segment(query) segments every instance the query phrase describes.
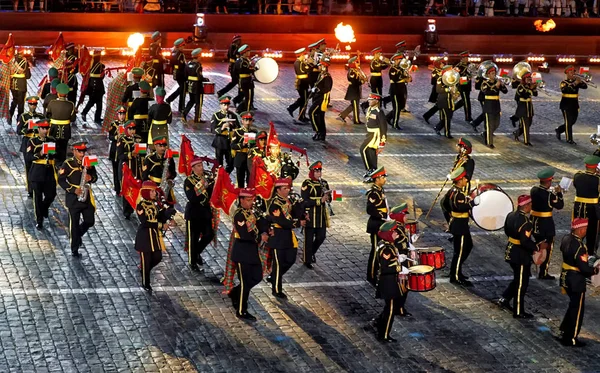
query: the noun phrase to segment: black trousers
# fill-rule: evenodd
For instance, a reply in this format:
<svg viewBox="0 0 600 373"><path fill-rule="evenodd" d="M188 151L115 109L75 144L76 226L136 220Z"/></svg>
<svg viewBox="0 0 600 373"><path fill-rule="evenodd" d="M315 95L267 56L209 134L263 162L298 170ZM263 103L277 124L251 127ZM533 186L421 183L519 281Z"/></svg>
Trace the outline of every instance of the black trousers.
<svg viewBox="0 0 600 373"><path fill-rule="evenodd" d="M162 260L162 250L156 250L151 252L140 252L141 265L142 283L143 287L150 287L150 273L153 268L159 264Z"/></svg>
<svg viewBox="0 0 600 373"><path fill-rule="evenodd" d="M70 90L67 96L68 101L70 101L76 105L77 104L78 96L77 97L78 89L78 83L76 77L72 87L69 83Z"/></svg>
<svg viewBox="0 0 600 373"><path fill-rule="evenodd" d="M460 101L456 103L454 111L455 110L459 110L457 109L462 108L464 109L465 117L465 121L472 121L472 110L470 98L470 91L460 91L461 99Z"/></svg>
<svg viewBox="0 0 600 373"><path fill-rule="evenodd" d="M245 188L249 180L250 173L247 160L240 165L241 166L236 167L236 176L237 180L238 188Z"/></svg>
<svg viewBox="0 0 600 373"><path fill-rule="evenodd" d="M29 181L29 172L31 168L32 164L32 162L31 161L27 161L25 157L25 153L23 153L24 162L25 166L25 178L28 195L31 196L33 192L32 186L30 182Z"/></svg>
<svg viewBox="0 0 600 373"><path fill-rule="evenodd" d="M440 110L436 103L435 105L430 108L423 116L426 120L429 120L436 112Z"/></svg>
<svg viewBox="0 0 600 373"><path fill-rule="evenodd" d="M388 338L392 329L394 318L396 314L400 314L401 304L401 300L398 298L392 298L390 299L386 299L384 308L378 319L377 326L378 334L378 338L382 339L384 338Z"/></svg>
<svg viewBox="0 0 600 373"><path fill-rule="evenodd" d="M212 225L212 221L207 221L199 219L195 219L193 220L186 220L186 239L188 251L188 264L192 266L202 262L200 256L201 254L214 238L214 233Z"/></svg>
<svg viewBox="0 0 600 373"><path fill-rule="evenodd" d="M233 169L233 162L230 149L227 149L215 148L215 157L219 165L225 167L226 171L230 174Z"/></svg>
<svg viewBox="0 0 600 373"><path fill-rule="evenodd" d="M82 243L82 236L95 224L95 209L88 200L87 206L83 207L79 207L69 208L70 226L70 239L71 251L75 253L77 252Z"/></svg>
<svg viewBox="0 0 600 373"><path fill-rule="evenodd" d="M134 211L134 209L130 204L125 197L122 197L122 201L123 211L124 216L129 218Z"/></svg>
<svg viewBox="0 0 600 373"><path fill-rule="evenodd" d="M194 118L194 123L199 123L201 118L202 111L203 105L203 94L189 93L189 100L186 105L183 111L182 116L186 117L194 106L195 111Z"/></svg>
<svg viewBox="0 0 600 373"><path fill-rule="evenodd" d="M584 316L585 304L585 292L573 292L567 289L567 293L569 297L569 303L567 311L560 326L560 329L563 333L563 341L568 343L574 345L577 338L580 332Z"/></svg>
<svg viewBox="0 0 600 373"><path fill-rule="evenodd" d="M360 150L362 159L366 170L372 170L377 169L378 158L377 157L377 149L372 148L368 146L370 140L365 140L361 146Z"/></svg>
<svg viewBox="0 0 600 373"><path fill-rule="evenodd" d="M530 142L530 129L532 122L532 117L522 117L520 118L519 119L519 127L516 132L518 136L523 135L524 135L524 143L527 144Z"/></svg>
<svg viewBox="0 0 600 373"><path fill-rule="evenodd" d="M103 102L103 94L94 94L88 96L88 101L85 107L82 112L82 116L85 118L90 109L95 106L94 122L101 125L102 117L101 119L102 114Z"/></svg>
<svg viewBox="0 0 600 373"><path fill-rule="evenodd" d="M61 164L66 160L68 144L68 140L66 139L56 139L55 142L56 150L55 157L55 161L56 167L60 167Z"/></svg>
<svg viewBox="0 0 600 373"><path fill-rule="evenodd" d="M292 267L295 262L297 254L297 250L295 247L291 249L273 249L273 259L271 276L272 280L272 290L275 292L282 292L282 283L283 275Z"/></svg>
<svg viewBox="0 0 600 373"><path fill-rule="evenodd" d="M312 263L312 257L315 256L318 250L323 243L326 237L326 227L316 228L304 227L304 237L305 235L304 244L304 254L303 261L308 264Z"/></svg>
<svg viewBox="0 0 600 373"><path fill-rule="evenodd" d="M114 190L117 194L121 192L121 184L120 169L119 171L120 166L121 166L119 161L112 159L111 160L112 167L113 173L113 180Z"/></svg>
<svg viewBox="0 0 600 373"><path fill-rule="evenodd" d="M297 109L300 109L298 116L298 119L304 118L306 117L306 113L308 101L308 86L306 87L300 87L297 91L299 96L297 100L291 105L289 107L290 111L293 112Z"/></svg>
<svg viewBox="0 0 600 373"><path fill-rule="evenodd" d="M339 114L341 118L345 119L345 118L349 116L350 112L354 113L353 114L353 123L355 124L359 124L360 122L360 115L358 109L358 100L351 100L348 106Z"/></svg>
<svg viewBox="0 0 600 373"><path fill-rule="evenodd" d="M367 271L367 281L376 287L378 275L379 269L379 262L376 256L377 245L380 240L376 233L371 233L370 236L371 247L369 256L368 260Z"/></svg>
<svg viewBox="0 0 600 373"><path fill-rule="evenodd" d="M440 131L444 128L444 136L446 137L450 137L451 135L451 123L453 115L453 110L450 108L442 108L440 111L440 122L436 125L435 129L436 131Z"/></svg>
<svg viewBox="0 0 600 373"><path fill-rule="evenodd" d="M400 117L401 111L404 107L406 101L401 94L392 94L390 96L392 104L392 110L387 116L388 121L391 126L397 129L401 128L400 127Z"/></svg>
<svg viewBox="0 0 600 373"><path fill-rule="evenodd" d="M371 76L369 80L369 84L370 86L371 92L376 93L383 97L383 80L381 76L379 77L375 77ZM364 101L360 105L363 110L367 109L369 105L368 101ZM386 104L390 101L389 97L385 97L382 101L380 101L379 105Z"/></svg>
<svg viewBox="0 0 600 373"><path fill-rule="evenodd" d="M48 217L48 211L50 206L54 200L56 196L56 181L53 179L42 182L31 182L31 187L33 191L33 198L34 208L36 223L41 224L43 223L43 219Z"/></svg>
<svg viewBox="0 0 600 373"><path fill-rule="evenodd" d="M12 96L12 100L10 106L10 118L9 122L11 122L14 115L15 109L17 110L17 118L20 118L24 111L24 107L26 96L26 91L16 90L11 90Z"/></svg>
<svg viewBox="0 0 600 373"><path fill-rule="evenodd" d="M227 93L232 89L237 86L237 83L239 79L237 78L232 77L232 80L224 87L220 90L218 92L219 97ZM238 97L239 95L239 89L238 91Z"/></svg>
<svg viewBox="0 0 600 373"><path fill-rule="evenodd" d="M558 127L557 130L560 133L566 133L566 141L572 141L573 139L572 127L574 126L577 120L578 116L578 109L571 109L569 110L561 110L563 115L564 120L564 124Z"/></svg>
<svg viewBox="0 0 600 373"><path fill-rule="evenodd" d="M178 107L177 105L178 110L177 111L181 113L185 107L184 103L185 99L185 80L178 80L180 81L176 81L178 85L177 88L166 100L169 104L178 99Z"/></svg>
<svg viewBox="0 0 600 373"><path fill-rule="evenodd" d="M242 99L241 103L239 104L237 108L237 112L240 113L244 111L251 111L254 106L253 104L254 100L254 88L252 87L253 88L248 88L240 89L240 92Z"/></svg>
<svg viewBox="0 0 600 373"><path fill-rule="evenodd" d="M236 263L236 268L240 284L234 287L231 292L231 298L235 300L238 305L236 311L237 314L241 316L247 313L247 305L250 292L252 288L259 284L262 279L262 268L261 264L254 264Z"/></svg>
<svg viewBox="0 0 600 373"><path fill-rule="evenodd" d="M463 235L454 235L453 240L454 252L451 264L450 275L450 281L459 281L465 279L465 277L462 272L463 266L471 252L473 245L472 238L470 232Z"/></svg>
<svg viewBox="0 0 600 373"><path fill-rule="evenodd" d="M493 140L495 131L496 131L500 124L500 120L501 116L500 113L495 113L493 114L489 113L485 113L485 130L483 135L485 139L486 145L493 145Z"/></svg>
<svg viewBox="0 0 600 373"><path fill-rule="evenodd" d="M318 101L313 101L313 102L309 110L311 123L312 123L313 129L317 134L321 134L322 138L324 139L326 135L325 112L321 110L322 102Z"/></svg>
<svg viewBox="0 0 600 373"><path fill-rule="evenodd" d="M588 226L586 236L586 245L588 250L588 254L591 256L595 255L596 251L598 228L598 219L595 212L591 213L592 214L588 213L588 204L576 202L574 206L572 218L583 218L588 219Z"/></svg>
<svg viewBox="0 0 600 373"><path fill-rule="evenodd" d="M529 282L530 274L530 264L526 264L528 265L509 263L513 270L513 280L506 289L503 294L503 298L510 302L514 297L513 308L513 313L515 316L522 315L525 311L525 303L524 301Z"/></svg>
<svg viewBox="0 0 600 373"><path fill-rule="evenodd" d="M475 127L479 126L485 119L485 113L482 112L473 122L472 125ZM479 101L480 104L483 111L483 101Z"/></svg>

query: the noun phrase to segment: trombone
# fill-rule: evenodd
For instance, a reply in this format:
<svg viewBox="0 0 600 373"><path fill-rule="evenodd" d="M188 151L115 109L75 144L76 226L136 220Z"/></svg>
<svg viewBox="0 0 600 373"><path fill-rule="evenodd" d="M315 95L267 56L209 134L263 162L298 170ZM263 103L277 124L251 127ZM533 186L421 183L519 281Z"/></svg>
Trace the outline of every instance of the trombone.
<svg viewBox="0 0 600 373"><path fill-rule="evenodd" d="M586 74L574 74L574 76L579 78L583 81L588 85L593 88L598 88L598 86L594 83L592 81L592 75L590 74L584 73Z"/></svg>

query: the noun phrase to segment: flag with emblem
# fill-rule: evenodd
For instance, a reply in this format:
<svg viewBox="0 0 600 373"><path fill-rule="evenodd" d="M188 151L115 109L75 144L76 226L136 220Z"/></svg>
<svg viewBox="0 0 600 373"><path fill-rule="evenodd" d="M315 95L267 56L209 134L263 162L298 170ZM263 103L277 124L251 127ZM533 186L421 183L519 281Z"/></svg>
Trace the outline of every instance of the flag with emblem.
<svg viewBox="0 0 600 373"><path fill-rule="evenodd" d="M543 80L542 77L541 73L537 72L533 72L535 73L532 73L532 81L536 82L537 83L541 82Z"/></svg>
<svg viewBox="0 0 600 373"><path fill-rule="evenodd" d="M180 150L181 150L179 159L178 168L179 173L189 176L192 172L190 162L194 158L195 154L192 145L191 141L186 135L182 135L181 139L181 143Z"/></svg>
<svg viewBox="0 0 600 373"><path fill-rule="evenodd" d="M29 131L33 131L33 130L37 129L37 125L34 120L30 119L27 123L27 128Z"/></svg>
<svg viewBox="0 0 600 373"><path fill-rule="evenodd" d="M410 69L411 72L417 72L419 69L417 65L412 65Z"/></svg>
<svg viewBox="0 0 600 373"><path fill-rule="evenodd" d="M231 211L232 207L238 196L239 190L235 188L235 187L231 181L230 177L223 167L220 167L214 184L213 191L210 201L211 206L216 209L222 209L227 215L231 215L234 211Z"/></svg>
<svg viewBox="0 0 600 373"><path fill-rule="evenodd" d="M122 174L122 179L121 196L124 197L134 210L135 208L136 210L137 202L142 184L142 182L134 177L131 170L126 163L123 163Z"/></svg>
<svg viewBox="0 0 600 373"><path fill-rule="evenodd" d="M244 138L243 143L246 144L252 145L256 143L256 133L254 132L245 132L244 134Z"/></svg>
<svg viewBox="0 0 600 373"><path fill-rule="evenodd" d="M9 33L8 39L6 43L5 43L0 51L0 59L3 63L8 64L13 58L15 54L15 47L14 40L12 34L13 33Z"/></svg>
<svg viewBox="0 0 600 373"><path fill-rule="evenodd" d="M506 69L502 68L501 70L500 68L499 76L502 77L506 77L510 75L510 73L508 69Z"/></svg>
<svg viewBox="0 0 600 373"><path fill-rule="evenodd" d="M165 156L167 158L178 158L179 156L179 152L174 150L168 149Z"/></svg>
<svg viewBox="0 0 600 373"><path fill-rule="evenodd" d="M147 144L141 143L135 143L134 149L134 153L137 154L146 154L147 152Z"/></svg>
<svg viewBox="0 0 600 373"><path fill-rule="evenodd" d="M268 171L263 159L261 157L255 156L252 160L252 166L250 171L250 175L248 184L250 188L256 188L256 193L266 200L270 199L274 188L275 176Z"/></svg>
<svg viewBox="0 0 600 373"><path fill-rule="evenodd" d="M125 127L123 125L119 125L118 128L118 134L120 135L125 134Z"/></svg>
<svg viewBox="0 0 600 373"><path fill-rule="evenodd" d="M341 190L333 190L332 195L332 200L335 201L342 201L343 199L343 195Z"/></svg>
<svg viewBox="0 0 600 373"><path fill-rule="evenodd" d="M583 75L591 73L590 72L590 68L588 67L580 67L579 70L579 75Z"/></svg>
<svg viewBox="0 0 600 373"><path fill-rule="evenodd" d="M460 85L466 85L468 82L468 78L465 76L460 76L460 80L459 81Z"/></svg>
<svg viewBox="0 0 600 373"><path fill-rule="evenodd" d="M55 154L56 152L56 144L53 142L47 142L43 144L42 150L42 154L44 155L51 154Z"/></svg>
<svg viewBox="0 0 600 373"><path fill-rule="evenodd" d="M60 57L61 53L64 49L65 46L63 34L61 33L60 32L56 40L46 51L47 55L48 53L50 57L53 61L55 61Z"/></svg>
<svg viewBox="0 0 600 373"><path fill-rule="evenodd" d="M82 162L84 167L92 167L98 165L98 157L96 156L85 156Z"/></svg>

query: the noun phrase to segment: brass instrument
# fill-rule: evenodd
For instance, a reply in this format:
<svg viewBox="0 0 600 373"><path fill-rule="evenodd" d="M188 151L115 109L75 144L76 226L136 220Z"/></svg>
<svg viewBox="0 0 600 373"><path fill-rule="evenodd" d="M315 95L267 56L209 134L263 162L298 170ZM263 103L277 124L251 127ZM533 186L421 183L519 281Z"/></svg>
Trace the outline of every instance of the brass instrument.
<svg viewBox="0 0 600 373"><path fill-rule="evenodd" d="M329 211L329 215L331 216L335 216L335 214L332 208L331 204L331 200L332 196L331 195L332 191L327 189L326 190L326 186L322 178L319 178L319 182L322 188L323 192L324 195L329 194L328 199L326 202Z"/></svg>
<svg viewBox="0 0 600 373"><path fill-rule="evenodd" d="M332 58L331 57L332 55L341 53L340 52L339 43L337 43L335 48L326 48L322 55L322 57Z"/></svg>
<svg viewBox="0 0 600 373"><path fill-rule="evenodd" d="M366 75L362 69L357 67L358 68L353 69L357 74L359 78L361 84L367 83L368 79Z"/></svg>
<svg viewBox="0 0 600 373"><path fill-rule="evenodd" d="M163 166L163 171L161 177L160 189L163 191L165 199L166 197L167 199L173 186L173 181L167 178L168 174L168 170L169 162L170 158L165 157L164 163Z"/></svg>
<svg viewBox="0 0 600 373"><path fill-rule="evenodd" d="M598 88L598 86L594 83L592 82L592 78L593 78L591 74L587 74L587 73L582 75L580 74L574 74L574 76L579 78L583 81L588 85L593 88Z"/></svg>
<svg viewBox="0 0 600 373"><path fill-rule="evenodd" d="M381 55L379 59L386 64L390 65L391 64L390 59L385 57L386 56Z"/></svg>
<svg viewBox="0 0 600 373"><path fill-rule="evenodd" d="M403 69L404 70L409 71L412 66L412 65L411 61L407 58L402 58L399 63L399 67Z"/></svg>
<svg viewBox="0 0 600 373"><path fill-rule="evenodd" d="M83 166L82 167L82 171L81 178L79 186L81 193L78 197L78 201L81 202L85 202L87 199L89 192L91 188L89 184L86 180L87 172L87 167Z"/></svg>
<svg viewBox="0 0 600 373"><path fill-rule="evenodd" d="M456 87L460 80L460 75L455 69L450 69L442 74L441 80L443 84L449 88L451 94L454 101L456 101L460 96L460 91L459 93Z"/></svg>
<svg viewBox="0 0 600 373"><path fill-rule="evenodd" d="M530 64L524 61L523 61L516 63L513 69L513 78L520 81L521 80L523 75L527 73L531 73L532 69Z"/></svg>
<svg viewBox="0 0 600 373"><path fill-rule="evenodd" d="M467 74L471 77L477 77L478 69L478 65L477 65L473 63L469 63L466 70Z"/></svg>
<svg viewBox="0 0 600 373"><path fill-rule="evenodd" d="M590 143L597 146L600 146L600 135L596 134L592 134L590 137Z"/></svg>

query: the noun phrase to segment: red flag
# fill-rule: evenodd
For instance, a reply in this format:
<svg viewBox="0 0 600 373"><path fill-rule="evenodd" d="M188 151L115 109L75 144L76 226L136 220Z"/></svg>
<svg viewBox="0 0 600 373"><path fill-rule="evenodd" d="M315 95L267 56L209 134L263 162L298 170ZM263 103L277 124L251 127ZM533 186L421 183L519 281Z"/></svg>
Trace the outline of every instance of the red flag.
<svg viewBox="0 0 600 373"><path fill-rule="evenodd" d="M65 48L64 38L63 37L62 33L59 33L59 34L56 41L46 50L46 52L50 57L52 61L55 61L60 55Z"/></svg>
<svg viewBox="0 0 600 373"><path fill-rule="evenodd" d="M281 142L278 139L278 135L274 126L274 122L270 122L269 125L270 127L267 139L267 143L266 154L268 157L270 154L270 147L271 143L279 143L280 147L285 148L298 152L306 158L306 162L307 168L309 165L309 161L306 149L302 149L294 145Z"/></svg>
<svg viewBox="0 0 600 373"><path fill-rule="evenodd" d="M12 34L13 33L10 33L7 41L4 45L0 51L0 59L3 63L8 64L13 58L15 54L15 47L14 40Z"/></svg>
<svg viewBox="0 0 600 373"><path fill-rule="evenodd" d="M133 68L137 67L140 67L143 59L142 58L142 53L141 48L138 48L134 55L129 58L126 65L127 70L126 71L128 74Z"/></svg>
<svg viewBox="0 0 600 373"><path fill-rule="evenodd" d="M181 141L180 152L180 156L179 160L178 169L179 173L186 174L184 175L189 176L192 172L190 163L192 159L193 159L195 155L191 142L187 136L182 135Z"/></svg>
<svg viewBox="0 0 600 373"><path fill-rule="evenodd" d="M125 198L135 211L137 206L137 202L142 184L142 182L134 177L131 170L127 165L128 164L123 163L122 167L122 175L123 173L122 184L121 195Z"/></svg>
<svg viewBox="0 0 600 373"><path fill-rule="evenodd" d="M93 62L93 58L90 54L90 52L85 45L80 48L79 47L78 64L79 72L82 76L88 74L92 66Z"/></svg>
<svg viewBox="0 0 600 373"><path fill-rule="evenodd" d="M213 208L223 210L225 214L230 215L230 211L233 204L237 198L239 193L239 190L235 188L230 179L229 175L222 166L218 172L215 182L210 202Z"/></svg>
<svg viewBox="0 0 600 373"><path fill-rule="evenodd" d="M264 161L261 157L255 156L253 159L252 168L250 174L249 183L249 187L256 189L257 194L261 196L266 200L270 199L272 194L276 177L268 172Z"/></svg>

